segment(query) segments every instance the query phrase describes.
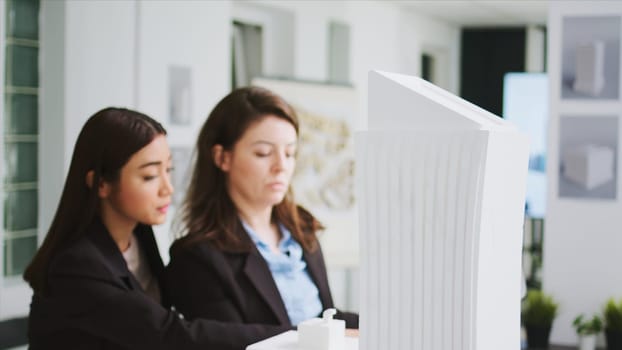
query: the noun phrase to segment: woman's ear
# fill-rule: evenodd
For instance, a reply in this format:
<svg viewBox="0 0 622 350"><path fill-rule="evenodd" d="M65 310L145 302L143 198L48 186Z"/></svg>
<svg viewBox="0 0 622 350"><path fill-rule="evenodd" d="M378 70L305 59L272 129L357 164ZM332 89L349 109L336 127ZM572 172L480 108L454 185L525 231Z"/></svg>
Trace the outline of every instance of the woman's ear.
<svg viewBox="0 0 622 350"><path fill-rule="evenodd" d="M86 184L88 188L92 188L94 175L94 171L92 170L91 170L87 172L85 180Z"/></svg>
<svg viewBox="0 0 622 350"><path fill-rule="evenodd" d="M212 157L215 165L224 172L229 171L230 167L230 153L226 151L222 145L217 144L212 147Z"/></svg>
<svg viewBox="0 0 622 350"><path fill-rule="evenodd" d="M110 193L110 185L106 182L100 179L98 186L98 194L100 198L107 198ZM85 180L88 187L91 189L93 188L94 176L94 172L95 171L91 170L87 172Z"/></svg>

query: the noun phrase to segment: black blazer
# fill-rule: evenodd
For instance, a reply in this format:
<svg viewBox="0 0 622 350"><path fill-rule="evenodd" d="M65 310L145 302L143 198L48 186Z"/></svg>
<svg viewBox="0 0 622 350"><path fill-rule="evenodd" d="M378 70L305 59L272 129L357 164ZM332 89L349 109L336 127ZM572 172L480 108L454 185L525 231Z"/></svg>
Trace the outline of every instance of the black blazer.
<svg viewBox="0 0 622 350"><path fill-rule="evenodd" d="M243 349L246 345L287 330L291 327L270 327L251 325L229 324L207 320L186 321L177 314L147 296L128 268L122 254L102 223L97 219L89 228L84 236L56 255L51 261L48 272L46 295L34 294L29 317L29 336L30 349L199 349L207 350ZM138 226L136 235L146 256L152 271L159 280L163 271L163 266L151 228L147 226ZM167 303L167 290L161 289L163 300Z"/></svg>
<svg viewBox="0 0 622 350"><path fill-rule="evenodd" d="M171 251L171 260L164 273L164 284L168 286L172 303L187 319L194 319L199 317L230 322L263 324L267 326L278 325L291 326L286 309L267 263L240 225L238 235L249 243L250 251L238 253L226 252L218 249L206 240L179 247ZM335 307L328 284L326 268L321 250L318 244L318 249L312 253L304 252L303 256L312 280L318 289L323 309ZM348 328L358 328L358 315L353 313L338 312L335 318L344 319Z"/></svg>

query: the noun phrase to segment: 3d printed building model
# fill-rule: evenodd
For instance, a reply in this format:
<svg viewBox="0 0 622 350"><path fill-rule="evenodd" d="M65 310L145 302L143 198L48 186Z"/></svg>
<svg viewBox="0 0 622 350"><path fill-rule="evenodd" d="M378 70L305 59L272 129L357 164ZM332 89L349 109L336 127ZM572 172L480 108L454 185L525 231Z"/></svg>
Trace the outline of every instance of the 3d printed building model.
<svg viewBox="0 0 622 350"><path fill-rule="evenodd" d="M596 96L600 94L605 84L604 69L604 62L605 46L602 41L595 41L588 44L579 45L576 50L575 75L575 79L573 85L573 89L578 92L584 93L589 95Z"/></svg>
<svg viewBox="0 0 622 350"><path fill-rule="evenodd" d="M333 317L336 313L336 309L328 309L323 312L322 318L315 318L301 322L298 326L298 331L289 331L248 346L245 350L358 350L358 338L345 337L345 321L341 320L333 319Z"/></svg>
<svg viewBox="0 0 622 350"><path fill-rule="evenodd" d="M303 350L345 350L345 320L332 319L336 313L336 309L328 309L323 312L323 318L315 318L301 322L298 326L298 341L299 347Z"/></svg>
<svg viewBox="0 0 622 350"><path fill-rule="evenodd" d="M356 138L361 267L361 350L395 349L424 350L485 350L518 349L520 345L520 319L522 230L528 160L528 140L507 122L419 78L372 71L369 76L369 131L359 133Z"/></svg>
<svg viewBox="0 0 622 350"><path fill-rule="evenodd" d="M568 179L582 186L586 189L590 190L612 180L614 175L614 151L608 147L589 144L585 144L567 149L563 154L563 176Z"/></svg>

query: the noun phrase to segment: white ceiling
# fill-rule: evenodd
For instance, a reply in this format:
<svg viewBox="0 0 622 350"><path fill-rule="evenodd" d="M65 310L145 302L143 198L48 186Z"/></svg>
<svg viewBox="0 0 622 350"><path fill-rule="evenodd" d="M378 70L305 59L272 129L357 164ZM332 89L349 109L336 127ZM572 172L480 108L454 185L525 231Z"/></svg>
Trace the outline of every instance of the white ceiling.
<svg viewBox="0 0 622 350"><path fill-rule="evenodd" d="M544 0L395 0L394 2L403 8L416 13L429 16L441 20L446 21L461 27L467 26L471 27L488 26L513 26L536 25L546 25L548 9L548 1Z"/></svg>

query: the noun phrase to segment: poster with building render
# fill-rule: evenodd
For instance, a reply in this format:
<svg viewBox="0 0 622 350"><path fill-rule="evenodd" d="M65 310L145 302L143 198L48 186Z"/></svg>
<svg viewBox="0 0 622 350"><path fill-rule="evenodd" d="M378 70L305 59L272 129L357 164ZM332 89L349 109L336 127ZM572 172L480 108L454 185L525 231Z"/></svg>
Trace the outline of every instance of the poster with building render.
<svg viewBox="0 0 622 350"><path fill-rule="evenodd" d="M620 16L599 16L583 17L569 16L563 18L562 27L562 53L561 98L566 99L615 99L619 98L620 72Z"/></svg>

